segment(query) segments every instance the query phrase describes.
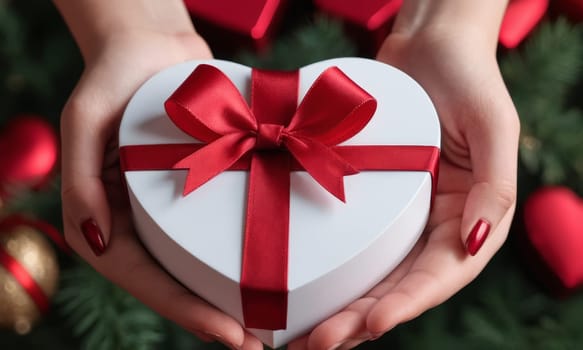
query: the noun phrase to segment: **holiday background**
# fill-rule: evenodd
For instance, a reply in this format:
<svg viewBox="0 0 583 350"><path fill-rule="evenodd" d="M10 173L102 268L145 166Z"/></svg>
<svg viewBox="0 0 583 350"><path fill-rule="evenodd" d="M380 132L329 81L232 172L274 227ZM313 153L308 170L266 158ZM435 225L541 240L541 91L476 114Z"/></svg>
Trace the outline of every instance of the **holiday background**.
<svg viewBox="0 0 583 350"><path fill-rule="evenodd" d="M501 47L498 54L503 74L521 118L520 158L517 214L507 242L479 277L450 300L413 321L398 327L378 340L360 345L360 349L583 349L583 293L576 288L583 282L583 236L583 219L583 48L583 27L577 21L583 17L583 2L579 1L579 15L556 6L557 0L544 17L516 48ZM58 292L51 298L51 309L29 329L26 324L16 330L10 327L0 328L0 349L88 349L92 350L175 349L221 349L219 344L206 344L157 315L103 278L82 261L52 244L60 269ZM28 156L19 145L32 143L39 135L25 132L15 135L13 123L32 115L35 122L48 123L58 138L60 111L83 69L80 55L59 15L49 1L23 2L0 0L0 182L6 181L7 170ZM344 27L338 19L326 16L309 1L301 0L289 5L273 40L259 51L244 40L228 42L212 47L217 57L261 67L290 69L327 58L358 55L369 56L375 39L362 33L356 46L353 29ZM0 218L18 213L61 228L58 164L54 169L43 169L42 180L32 181L25 176L0 183ZM9 298L10 275L0 265L0 326L4 317L1 306L17 301ZM546 266L539 257L549 253L544 249L555 249L564 265ZM551 246L531 246L529 238L544 236ZM39 152L53 152L49 139ZM524 213L525 203L530 203L531 210ZM568 283L558 277L571 275ZM551 186L566 187L566 193Z"/></svg>

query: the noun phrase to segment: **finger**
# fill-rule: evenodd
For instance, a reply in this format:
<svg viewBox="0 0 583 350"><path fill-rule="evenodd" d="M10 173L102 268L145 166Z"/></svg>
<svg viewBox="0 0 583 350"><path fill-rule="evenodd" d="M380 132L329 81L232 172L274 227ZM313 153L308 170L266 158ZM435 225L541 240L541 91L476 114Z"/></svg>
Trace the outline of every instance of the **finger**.
<svg viewBox="0 0 583 350"><path fill-rule="evenodd" d="M333 316L317 327L312 332L308 341L308 349L313 350L320 350L337 349L350 342L362 339L367 340L371 337L367 330L365 321L368 313L377 301L377 299L370 297L366 297L358 300L347 307L339 313Z"/></svg>
<svg viewBox="0 0 583 350"><path fill-rule="evenodd" d="M484 254L470 259L459 244L458 237L460 219L455 219L441 225L430 234L426 247L418 257L406 276L382 297L379 301L371 310L366 321L368 331L376 338L393 328L397 325L412 319L429 309L445 301L475 278L498 249L504 241L503 231L508 230L513 214L509 212L502 220L491 240L484 247Z"/></svg>
<svg viewBox="0 0 583 350"><path fill-rule="evenodd" d="M418 256L421 254L425 247L428 235L424 233L417 242L411 251L401 263L386 277L365 295L374 298L378 300L384 296L387 293L406 276L414 264Z"/></svg>
<svg viewBox="0 0 583 350"><path fill-rule="evenodd" d="M192 331L193 334L197 337L203 342L207 343L214 342L212 341L216 340L209 335L198 331Z"/></svg>
<svg viewBox="0 0 583 350"><path fill-rule="evenodd" d="M426 232L431 232L435 227L440 225L447 221L448 221L462 213L466 201L467 193L457 193L438 193L436 194L426 228L425 227Z"/></svg>
<svg viewBox="0 0 583 350"><path fill-rule="evenodd" d="M436 194L447 193L467 193L471 187L473 183L471 179L471 172L458 166L453 165L443 157L440 159L439 170L440 177L439 175Z"/></svg>
<svg viewBox="0 0 583 350"><path fill-rule="evenodd" d="M241 346L241 350L262 350L263 348L263 343L258 339L254 336L249 333L245 333L245 337L243 345Z"/></svg>
<svg viewBox="0 0 583 350"><path fill-rule="evenodd" d="M399 324L415 317L424 311L438 304L451 295L451 286L461 285L457 279L464 275L460 270L460 263L465 257L461 249L452 250L451 245L457 238L455 234L450 234L449 241L445 238L435 236L443 236L447 229L455 233L459 228L459 219L444 224L432 232L426 247L418 257L406 276L401 279L394 287L386 292L370 312L367 318L367 328L373 337L377 337ZM459 272L452 275L451 271L457 271Z"/></svg>
<svg viewBox="0 0 583 350"><path fill-rule="evenodd" d="M367 338L363 338L353 339L343 344L335 350L347 350L355 348L359 345L367 341L371 340L370 337L365 337Z"/></svg>
<svg viewBox="0 0 583 350"><path fill-rule="evenodd" d="M490 231L495 230L498 224L507 212L514 209L516 194L517 160L519 127L518 120L515 110L508 98L507 103L497 101L490 104L494 107L489 109L483 108L483 115L479 116L477 125L472 126L467 133L474 180L474 184L469 192L465 206L461 226L461 238L469 255L476 255L488 236Z"/></svg>
<svg viewBox="0 0 583 350"><path fill-rule="evenodd" d="M91 108L84 108L82 101L72 98L65 108L61 120L62 146L62 195L64 220L70 223L65 233L67 239L75 235L83 235L94 254L99 256L104 253L109 241L111 220L106 193L101 178L104 150L108 138L113 132L112 128L104 122L105 117L98 115L90 115Z"/></svg>
<svg viewBox="0 0 583 350"><path fill-rule="evenodd" d="M204 334L233 348L240 348L246 340L244 331L237 321L230 317L196 296L176 281L154 261L145 250L132 232L129 211L115 211L112 220L114 230L112 234L112 241L107 253L100 257L95 256L89 249L80 235L72 236L70 243L73 248L99 272L128 292L161 315L173 321L188 331Z"/></svg>
<svg viewBox="0 0 583 350"><path fill-rule="evenodd" d="M308 348L308 344L309 334L305 336L301 337L291 342L287 345L287 350L305 350Z"/></svg>
<svg viewBox="0 0 583 350"><path fill-rule="evenodd" d="M320 349L340 348L349 346L353 347L357 344L371 339L371 336L366 328L366 316L375 303L406 275L418 256L423 250L426 240L426 235L423 235L409 254L389 275L366 294L366 296L352 304L342 311L324 322L320 325L307 337L302 338L292 344L292 349L301 350L308 348L308 342L311 344L310 349Z"/></svg>

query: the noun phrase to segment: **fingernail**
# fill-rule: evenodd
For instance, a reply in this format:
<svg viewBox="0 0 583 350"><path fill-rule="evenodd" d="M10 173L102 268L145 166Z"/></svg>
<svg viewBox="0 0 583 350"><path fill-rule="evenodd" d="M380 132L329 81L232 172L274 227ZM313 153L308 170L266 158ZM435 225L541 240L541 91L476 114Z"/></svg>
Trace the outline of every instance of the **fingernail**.
<svg viewBox="0 0 583 350"><path fill-rule="evenodd" d="M346 341L343 341L339 342L332 346L327 349L329 350L336 350L340 348L340 347L346 343Z"/></svg>
<svg viewBox="0 0 583 350"><path fill-rule="evenodd" d="M213 338L206 333L204 332L194 330L191 332L197 336L200 340L206 343L213 342L214 340L214 338Z"/></svg>
<svg viewBox="0 0 583 350"><path fill-rule="evenodd" d="M101 256L105 251L105 245L102 233L96 222L92 219L86 219L81 225L81 229L86 240L88 244L96 256Z"/></svg>
<svg viewBox="0 0 583 350"><path fill-rule="evenodd" d="M339 350L347 350L355 348L359 345L365 342L370 340L369 336L364 338L361 338L351 339L342 344L338 349Z"/></svg>
<svg viewBox="0 0 583 350"><path fill-rule="evenodd" d="M209 332L203 332L204 335L221 343L222 343L228 347L233 350L238 350L242 347L231 343L225 340L224 337L218 334Z"/></svg>
<svg viewBox="0 0 583 350"><path fill-rule="evenodd" d="M483 219L479 219L472 229L466 241L466 250L470 255L475 256L482 246L487 238L490 231L491 225L487 221Z"/></svg>
<svg viewBox="0 0 583 350"><path fill-rule="evenodd" d="M373 341L378 339L383 336L383 333L378 333L376 334L372 334L370 340Z"/></svg>

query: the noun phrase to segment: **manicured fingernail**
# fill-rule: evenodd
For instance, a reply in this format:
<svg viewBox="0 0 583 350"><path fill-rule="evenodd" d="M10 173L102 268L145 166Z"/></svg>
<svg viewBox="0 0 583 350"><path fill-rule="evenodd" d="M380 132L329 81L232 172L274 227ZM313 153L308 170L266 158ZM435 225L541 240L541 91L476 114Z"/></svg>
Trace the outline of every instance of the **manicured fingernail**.
<svg viewBox="0 0 583 350"><path fill-rule="evenodd" d="M487 221L483 219L479 219L472 229L466 241L466 249L469 254L473 256L476 255L484 243L490 231L491 225Z"/></svg>
<svg viewBox="0 0 583 350"><path fill-rule="evenodd" d="M238 346L227 341L226 340L224 337L218 334L214 333L207 332L203 332L204 335L221 343L222 343L228 347L233 350L237 350L241 348L241 346Z"/></svg>
<svg viewBox="0 0 583 350"><path fill-rule="evenodd" d="M96 222L92 219L86 219L81 225L81 229L84 236L88 244L96 256L101 256L105 251L105 245L102 233Z"/></svg>

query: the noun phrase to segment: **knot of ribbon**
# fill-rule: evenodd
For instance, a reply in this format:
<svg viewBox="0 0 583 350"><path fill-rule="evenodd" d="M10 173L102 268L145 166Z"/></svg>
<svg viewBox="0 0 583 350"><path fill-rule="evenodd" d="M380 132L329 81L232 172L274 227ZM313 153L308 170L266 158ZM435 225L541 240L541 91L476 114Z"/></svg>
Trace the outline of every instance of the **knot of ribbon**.
<svg viewBox="0 0 583 350"><path fill-rule="evenodd" d="M183 131L208 145L174 163L173 169L189 169L184 189L184 195L193 191L218 174L226 170L250 151L258 151L284 149L321 185L340 200L345 201L343 177L359 172L331 147L357 134L371 119L376 108L376 100L335 67L329 68L318 77L306 94L302 102L297 108L297 72L279 72L253 71L253 84L260 87L272 84L274 80L279 83L293 81L287 88L254 90L251 108L229 78L214 66L202 64L198 66L186 80L170 97L165 104L166 111L173 122Z"/></svg>
<svg viewBox="0 0 583 350"><path fill-rule="evenodd" d="M282 138L288 136L288 135L283 125L263 123L258 125L255 149L276 149L281 147L283 141Z"/></svg>

